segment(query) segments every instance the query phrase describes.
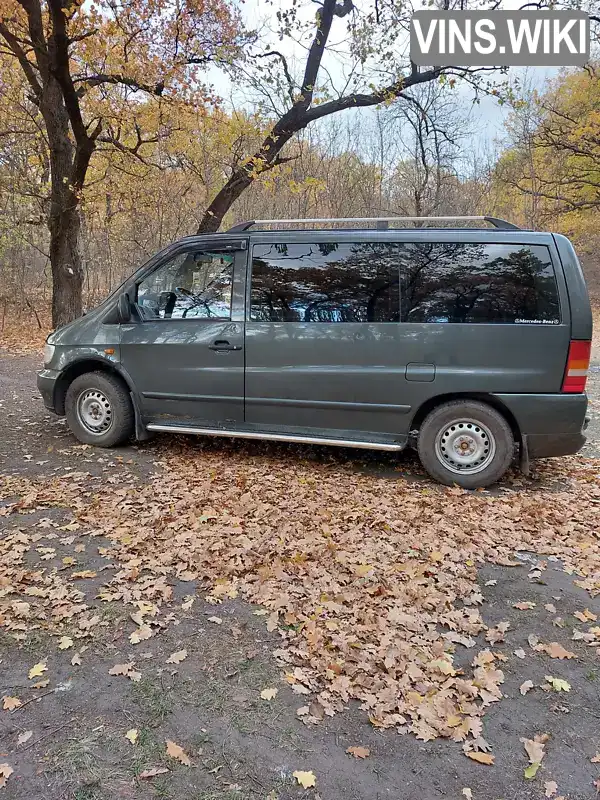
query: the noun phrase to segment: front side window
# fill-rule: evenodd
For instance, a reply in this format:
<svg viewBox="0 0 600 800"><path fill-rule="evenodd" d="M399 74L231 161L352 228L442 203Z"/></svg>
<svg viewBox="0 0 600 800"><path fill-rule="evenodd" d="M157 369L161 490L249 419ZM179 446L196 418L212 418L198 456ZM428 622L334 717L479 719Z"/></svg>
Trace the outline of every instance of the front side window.
<svg viewBox="0 0 600 800"><path fill-rule="evenodd" d="M142 319L230 319L232 290L234 257L229 253L194 251L180 254L161 266L139 284L137 292L137 306Z"/></svg>
<svg viewBox="0 0 600 800"><path fill-rule="evenodd" d="M255 321L280 322L398 322L400 318L398 261L397 244L324 242L322 243L254 245L252 257L251 307L250 318Z"/></svg>
<svg viewBox="0 0 600 800"><path fill-rule="evenodd" d="M401 266L402 320L407 322L454 323L536 323L557 324L560 320L560 309L556 281L548 247L513 244L434 243L408 243L404 246Z"/></svg>

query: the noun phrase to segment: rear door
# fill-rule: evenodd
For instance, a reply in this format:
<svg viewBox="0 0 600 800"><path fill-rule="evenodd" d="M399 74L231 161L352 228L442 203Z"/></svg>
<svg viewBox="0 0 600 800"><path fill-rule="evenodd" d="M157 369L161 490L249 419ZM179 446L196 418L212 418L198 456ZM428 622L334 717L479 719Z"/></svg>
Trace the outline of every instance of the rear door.
<svg viewBox="0 0 600 800"><path fill-rule="evenodd" d="M244 402L244 350L243 291L245 267L245 242L225 245L221 242L209 240L201 245L186 245L173 252L138 282L135 288L135 321L121 327L121 357L125 368L135 383L146 419L179 422L200 426L232 426L243 422Z"/></svg>
<svg viewBox="0 0 600 800"><path fill-rule="evenodd" d="M399 272L393 246L377 241L348 240L347 236L319 232L283 241L265 238L253 244L246 330L246 422L268 430L305 432L309 429L341 438L352 433L355 438L388 439L401 430L399 419L411 409L405 400L406 384L402 350L399 346Z"/></svg>

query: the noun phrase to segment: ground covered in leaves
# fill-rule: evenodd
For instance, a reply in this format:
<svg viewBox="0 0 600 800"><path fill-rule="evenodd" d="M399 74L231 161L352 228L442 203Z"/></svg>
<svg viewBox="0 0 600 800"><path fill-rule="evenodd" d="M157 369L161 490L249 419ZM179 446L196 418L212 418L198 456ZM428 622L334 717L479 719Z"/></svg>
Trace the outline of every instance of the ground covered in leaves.
<svg viewBox="0 0 600 800"><path fill-rule="evenodd" d="M316 797L507 800L511 798L593 798L600 787L600 539L600 462L594 441L583 457L542 462L530 480L514 473L493 491L471 493L432 485L410 455L398 460L376 454L163 437L143 446L105 452L76 444L60 421L47 416L36 397L30 357L0 356L2 478L0 482L0 602L2 687L0 781L6 798L163 798L189 800Z"/></svg>

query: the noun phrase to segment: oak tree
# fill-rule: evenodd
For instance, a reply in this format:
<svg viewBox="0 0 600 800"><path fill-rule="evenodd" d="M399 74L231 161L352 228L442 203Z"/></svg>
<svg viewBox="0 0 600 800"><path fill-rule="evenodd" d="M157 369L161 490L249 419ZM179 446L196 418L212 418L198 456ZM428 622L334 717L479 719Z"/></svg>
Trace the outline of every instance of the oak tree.
<svg viewBox="0 0 600 800"><path fill-rule="evenodd" d="M50 185L47 213L53 292L52 320L57 327L81 315L83 270L80 249L80 201L91 158L101 143L138 157L147 139L135 119L136 108L144 95L170 102L205 103L211 94L201 81L201 70L214 60L225 62L234 58L239 41L239 17L223 0L129 0L98 0L89 4L75 0L0 0L0 52L15 60L27 81L27 102L32 104L41 122L49 153Z"/></svg>

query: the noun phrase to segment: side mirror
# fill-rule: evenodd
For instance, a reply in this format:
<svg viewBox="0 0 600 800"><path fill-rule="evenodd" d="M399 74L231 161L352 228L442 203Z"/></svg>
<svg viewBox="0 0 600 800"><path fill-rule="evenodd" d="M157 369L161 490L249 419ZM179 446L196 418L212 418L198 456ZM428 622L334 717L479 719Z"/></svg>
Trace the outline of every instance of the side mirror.
<svg viewBox="0 0 600 800"><path fill-rule="evenodd" d="M131 305L128 293L123 293L119 295L117 306L118 322L122 324L130 322L132 314L131 313Z"/></svg>

